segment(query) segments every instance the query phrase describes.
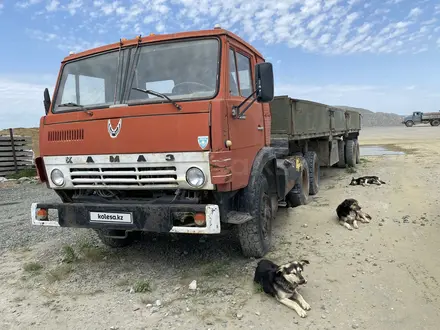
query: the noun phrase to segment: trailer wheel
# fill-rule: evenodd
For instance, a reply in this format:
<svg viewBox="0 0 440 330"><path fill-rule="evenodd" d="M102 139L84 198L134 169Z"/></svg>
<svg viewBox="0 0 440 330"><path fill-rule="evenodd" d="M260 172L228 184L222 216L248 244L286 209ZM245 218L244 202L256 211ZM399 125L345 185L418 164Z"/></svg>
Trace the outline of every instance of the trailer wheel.
<svg viewBox="0 0 440 330"><path fill-rule="evenodd" d="M251 201L247 201L251 206L251 212L253 219L238 226L238 234L242 252L245 257L250 257L261 258L268 252L271 244L272 224L273 216L271 200L269 193L269 185L266 176L262 173L261 173L255 185L253 193L251 195L254 199Z"/></svg>
<svg viewBox="0 0 440 330"><path fill-rule="evenodd" d="M315 151L309 151L305 153L305 158L307 162L309 173L309 194L311 195L315 195L319 192L320 172L320 168L317 155Z"/></svg>
<svg viewBox="0 0 440 330"><path fill-rule="evenodd" d="M345 154L345 141L343 140L338 140L338 146L339 160L337 164L338 167L340 168L344 168L346 167Z"/></svg>
<svg viewBox="0 0 440 330"><path fill-rule="evenodd" d="M117 230L99 229L94 229L102 243L107 246L113 248L119 248L127 246L132 244L134 240L134 236L132 232L126 232L126 233L125 237L121 236L121 238L115 238L110 236L118 236L114 234L116 234Z"/></svg>
<svg viewBox="0 0 440 330"><path fill-rule="evenodd" d="M431 126L439 126L440 122L438 119L435 119L430 122L431 124Z"/></svg>
<svg viewBox="0 0 440 330"><path fill-rule="evenodd" d="M345 153L346 163L348 166L353 167L356 165L356 144L354 140L347 140L345 146Z"/></svg>
<svg viewBox="0 0 440 330"><path fill-rule="evenodd" d="M412 127L414 124L415 123L411 120L407 121L406 120L405 125L408 127Z"/></svg>
<svg viewBox="0 0 440 330"><path fill-rule="evenodd" d="M307 204L310 192L310 187L309 170L308 165L305 159L301 156L301 173L299 181L295 185L289 193L285 197L286 202L289 207L295 207Z"/></svg>
<svg viewBox="0 0 440 330"><path fill-rule="evenodd" d="M360 147L359 140L356 139L355 141L356 143L356 164L359 164L360 162Z"/></svg>

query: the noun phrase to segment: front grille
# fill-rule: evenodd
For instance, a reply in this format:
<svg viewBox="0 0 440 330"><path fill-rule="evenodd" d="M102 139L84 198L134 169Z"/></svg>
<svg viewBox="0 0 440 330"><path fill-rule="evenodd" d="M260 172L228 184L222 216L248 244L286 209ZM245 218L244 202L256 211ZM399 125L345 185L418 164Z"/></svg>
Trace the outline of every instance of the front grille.
<svg viewBox="0 0 440 330"><path fill-rule="evenodd" d="M72 184L77 188L91 188L104 187L107 189L115 189L127 187L148 187L157 189L176 188L178 187L176 167L172 166L164 167L152 167L140 166L138 167L76 167L70 168L70 173Z"/></svg>

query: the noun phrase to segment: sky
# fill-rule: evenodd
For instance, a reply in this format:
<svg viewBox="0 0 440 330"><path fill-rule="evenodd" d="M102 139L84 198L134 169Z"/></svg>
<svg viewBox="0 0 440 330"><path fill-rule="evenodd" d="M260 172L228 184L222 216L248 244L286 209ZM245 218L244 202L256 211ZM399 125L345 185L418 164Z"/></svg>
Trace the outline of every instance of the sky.
<svg viewBox="0 0 440 330"><path fill-rule="evenodd" d="M0 128L38 126L40 117L44 115L43 92L47 86L52 94L62 59L72 51L76 52L108 43L118 42L120 38L133 38L138 35L159 34L213 28L216 23L237 34L257 48L274 65L275 93L334 105L342 105L365 108L374 111L408 114L414 111L440 111L440 2L429 0L241 0L232 1L218 0L127 0L121 1L97 0L0 0L0 27L2 43L0 54Z"/></svg>

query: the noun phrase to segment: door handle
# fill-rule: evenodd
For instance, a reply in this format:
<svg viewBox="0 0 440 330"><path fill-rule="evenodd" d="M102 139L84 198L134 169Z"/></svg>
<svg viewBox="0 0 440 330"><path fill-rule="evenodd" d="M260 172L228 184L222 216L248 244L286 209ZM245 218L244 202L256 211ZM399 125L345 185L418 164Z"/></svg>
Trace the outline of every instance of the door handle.
<svg viewBox="0 0 440 330"><path fill-rule="evenodd" d="M264 127L259 125L257 128L257 130L262 131L264 130Z"/></svg>

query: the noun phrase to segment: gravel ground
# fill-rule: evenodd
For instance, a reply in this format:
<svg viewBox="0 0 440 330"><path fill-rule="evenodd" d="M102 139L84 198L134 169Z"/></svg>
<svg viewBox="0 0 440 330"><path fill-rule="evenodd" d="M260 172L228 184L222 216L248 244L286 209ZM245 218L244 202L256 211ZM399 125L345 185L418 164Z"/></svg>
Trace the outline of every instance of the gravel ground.
<svg viewBox="0 0 440 330"><path fill-rule="evenodd" d="M0 183L0 209L5 216L1 217L0 265L0 329L161 329L324 329L437 329L440 321L440 292L438 276L440 272L438 229L439 225L438 202L440 194L434 183L440 180L440 169L437 165L440 151L440 136L436 127L393 128L366 128L362 130L361 144L388 144L390 149L406 151L404 156L365 157L356 174L337 169L324 169L320 193L307 205L292 209L281 209L274 225L274 245L267 258L280 263L293 258L305 258L311 261L305 272L308 282L300 291L313 308L305 319L257 290L252 281L256 260L242 258L238 243L232 234L211 237L146 235L142 241L124 249L110 249L103 246L90 230L31 227L30 222L30 204L35 201L55 201L58 197L43 185L32 183ZM346 197L356 197L373 219L370 224L360 224L360 229L349 231L337 223L335 208ZM348 186L350 178L359 175L379 175L387 184L382 186L359 187ZM191 290L190 283L196 280L196 290Z"/></svg>
<svg viewBox="0 0 440 330"><path fill-rule="evenodd" d="M64 242L68 242L79 234L74 231L56 228L40 227L32 227L30 224L30 206L32 202L40 201L43 202L59 202L58 196L52 191L46 188L46 186L33 182L25 182L21 184L16 184L12 182L0 183L0 209L6 216L0 219L2 238L0 241L0 254L7 248L14 248L32 246L40 242L44 242L50 240L60 240Z"/></svg>

